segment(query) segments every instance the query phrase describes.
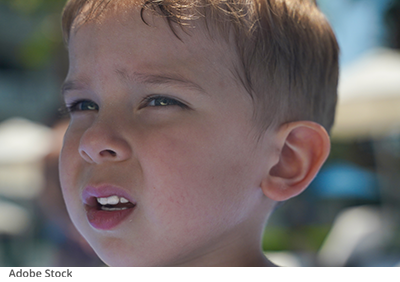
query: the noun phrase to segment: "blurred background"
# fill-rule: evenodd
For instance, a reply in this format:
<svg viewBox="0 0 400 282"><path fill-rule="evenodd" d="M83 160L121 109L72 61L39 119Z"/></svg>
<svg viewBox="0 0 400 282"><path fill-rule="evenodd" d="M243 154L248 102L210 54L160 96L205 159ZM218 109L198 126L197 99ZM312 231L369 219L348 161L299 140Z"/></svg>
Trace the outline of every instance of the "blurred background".
<svg viewBox="0 0 400 282"><path fill-rule="evenodd" d="M282 266L400 266L400 0L317 0L318 4L331 23L341 46L341 74L339 86L339 102L336 121L332 134L332 149L330 157L307 191L284 204L273 215L264 234L263 248L270 259ZM0 0L0 266L24 267L39 266L104 266L71 224L63 202L58 181L57 162L62 140L68 121L58 110L61 106L60 86L68 69L67 54L61 38L60 15L65 0Z"/></svg>

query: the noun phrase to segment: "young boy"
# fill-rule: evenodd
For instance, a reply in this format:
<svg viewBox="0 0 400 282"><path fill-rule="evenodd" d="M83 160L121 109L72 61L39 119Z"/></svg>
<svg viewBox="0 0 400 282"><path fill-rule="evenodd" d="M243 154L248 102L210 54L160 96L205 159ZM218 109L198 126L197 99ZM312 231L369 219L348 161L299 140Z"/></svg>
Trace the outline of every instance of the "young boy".
<svg viewBox="0 0 400 282"><path fill-rule="evenodd" d="M261 238L267 220L277 203L298 195L308 186L329 154L330 144L328 133L333 122L338 74L338 47L330 26L312 1L302 0L217 0L211 1L69 0L64 10L63 28L70 55L70 69L62 90L71 118L60 159L61 182L64 196L72 221L105 263L112 266L271 266L261 249Z"/></svg>

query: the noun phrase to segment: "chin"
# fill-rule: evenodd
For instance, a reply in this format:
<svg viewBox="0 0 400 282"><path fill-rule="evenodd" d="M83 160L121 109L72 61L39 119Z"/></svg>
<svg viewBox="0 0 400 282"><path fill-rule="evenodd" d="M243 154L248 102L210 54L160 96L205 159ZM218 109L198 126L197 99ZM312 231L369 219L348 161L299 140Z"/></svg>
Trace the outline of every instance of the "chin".
<svg viewBox="0 0 400 282"><path fill-rule="evenodd" d="M113 242L110 242L99 245L101 246L96 245L92 246L94 250L100 259L107 265L111 267L144 267L159 266L160 262L155 261L154 258L148 256L153 252L151 251L144 253L138 250L134 250L125 246L121 246L117 247L118 243Z"/></svg>

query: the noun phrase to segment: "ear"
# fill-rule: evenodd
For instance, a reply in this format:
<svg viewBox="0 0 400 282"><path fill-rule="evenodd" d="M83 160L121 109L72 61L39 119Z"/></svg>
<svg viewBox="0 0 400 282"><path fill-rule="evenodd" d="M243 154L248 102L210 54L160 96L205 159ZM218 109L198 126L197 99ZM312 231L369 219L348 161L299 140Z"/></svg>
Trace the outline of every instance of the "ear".
<svg viewBox="0 0 400 282"><path fill-rule="evenodd" d="M314 122L308 121L299 121L282 125L278 130L276 140L278 147L278 162L271 167L268 174L262 181L261 186L264 194L269 198L275 201L284 201L297 195L304 191L314 178L328 156L330 151L330 141L329 136L325 129L320 125Z"/></svg>

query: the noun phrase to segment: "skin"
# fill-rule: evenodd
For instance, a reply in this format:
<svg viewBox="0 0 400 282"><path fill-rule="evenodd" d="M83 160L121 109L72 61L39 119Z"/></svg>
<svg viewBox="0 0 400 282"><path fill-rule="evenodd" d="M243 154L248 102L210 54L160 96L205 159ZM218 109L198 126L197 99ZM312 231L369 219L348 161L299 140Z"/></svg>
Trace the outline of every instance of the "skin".
<svg viewBox="0 0 400 282"><path fill-rule="evenodd" d="M69 44L70 66L63 93L67 106L74 105L60 158L61 184L68 211L74 224L104 262L112 266L266 266L271 265L261 251L261 238L265 223L274 204L273 200L265 196L268 170L280 159L277 153L277 136L284 141L287 135L277 134L271 130L259 137L259 131L253 120L253 105L250 97L231 72L231 67L236 58L224 43L210 40L199 24L186 32L176 29L181 41L173 34L164 19L147 15L149 26L140 19L138 9L132 9L128 12L110 11L98 21L92 21L72 30ZM117 185L130 195L137 205L134 212L119 225L110 230L98 230L88 223L81 194L87 185ZM184 107L172 103L155 105L149 97L161 95L182 103ZM82 100L89 101L84 103L73 104Z"/></svg>

